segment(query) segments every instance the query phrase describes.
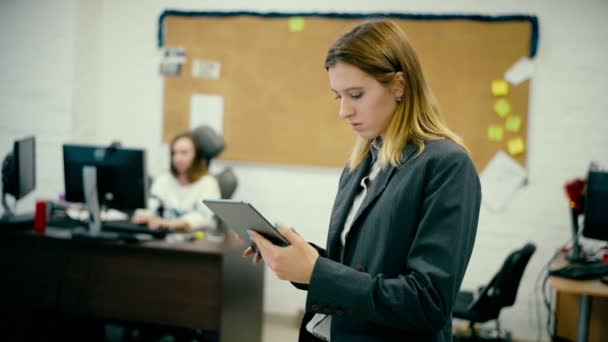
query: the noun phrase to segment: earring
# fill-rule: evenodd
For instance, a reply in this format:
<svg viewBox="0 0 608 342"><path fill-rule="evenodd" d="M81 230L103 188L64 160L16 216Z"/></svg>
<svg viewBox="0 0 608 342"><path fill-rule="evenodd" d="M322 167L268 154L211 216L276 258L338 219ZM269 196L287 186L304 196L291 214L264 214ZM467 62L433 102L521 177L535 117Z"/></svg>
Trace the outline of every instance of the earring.
<svg viewBox="0 0 608 342"><path fill-rule="evenodd" d="M398 102L400 102L404 99L403 98L402 96L398 96L395 98L396 102L400 103Z"/></svg>

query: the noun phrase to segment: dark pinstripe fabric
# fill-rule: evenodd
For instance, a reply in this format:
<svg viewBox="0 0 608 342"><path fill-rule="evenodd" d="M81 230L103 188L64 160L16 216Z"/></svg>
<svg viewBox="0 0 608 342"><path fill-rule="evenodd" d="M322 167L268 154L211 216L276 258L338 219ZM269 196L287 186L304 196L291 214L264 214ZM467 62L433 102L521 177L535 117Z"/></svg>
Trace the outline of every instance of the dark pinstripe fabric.
<svg viewBox="0 0 608 342"><path fill-rule="evenodd" d="M326 251L322 250L314 269L310 285L298 288L308 289L306 308L308 313L328 313L332 315L331 342L355 341L451 341L451 312L473 248L477 227L481 196L480 183L474 166L468 155L456 144L448 140L428 142L423 153L416 156L417 148L409 144L403 152L405 162L397 168L389 167L382 169L372 184L355 218L344 249L339 242L339 236L362 178L370 172L371 156L353 174L345 170L342 174L331 218ZM300 334L300 341L307 340L307 332Z"/></svg>

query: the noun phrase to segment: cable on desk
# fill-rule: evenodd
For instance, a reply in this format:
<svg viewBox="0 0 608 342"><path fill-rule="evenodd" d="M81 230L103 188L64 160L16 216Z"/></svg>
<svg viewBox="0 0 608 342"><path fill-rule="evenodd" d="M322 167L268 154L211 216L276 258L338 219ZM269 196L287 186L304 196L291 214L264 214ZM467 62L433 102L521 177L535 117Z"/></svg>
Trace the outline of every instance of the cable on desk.
<svg viewBox="0 0 608 342"><path fill-rule="evenodd" d="M534 300L536 305L537 331L537 341L539 342L542 340L541 313L541 307L537 296L542 296L543 303L547 311L547 320L545 326L546 331L550 340L553 340L553 333L551 329L552 322L551 307L551 302L547 295L546 289L546 285L549 278L549 273L548 271L550 266L559 255L561 252L561 247L553 254L549 260L541 269L536 279L535 283ZM559 246L564 246L570 243L573 239L571 236L570 238ZM542 278L542 286L539 286L541 283Z"/></svg>

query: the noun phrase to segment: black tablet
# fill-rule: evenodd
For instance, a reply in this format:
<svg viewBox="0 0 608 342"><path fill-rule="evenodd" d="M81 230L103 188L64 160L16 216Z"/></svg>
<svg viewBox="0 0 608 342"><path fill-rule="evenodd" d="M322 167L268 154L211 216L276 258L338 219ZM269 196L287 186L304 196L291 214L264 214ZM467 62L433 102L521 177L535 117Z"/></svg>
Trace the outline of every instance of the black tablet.
<svg viewBox="0 0 608 342"><path fill-rule="evenodd" d="M236 232L243 237L249 236L246 231L250 229L259 233L276 245L284 247L289 245L289 243L268 220L263 217L251 204L242 201L228 200L206 200L202 202L221 219L228 227Z"/></svg>

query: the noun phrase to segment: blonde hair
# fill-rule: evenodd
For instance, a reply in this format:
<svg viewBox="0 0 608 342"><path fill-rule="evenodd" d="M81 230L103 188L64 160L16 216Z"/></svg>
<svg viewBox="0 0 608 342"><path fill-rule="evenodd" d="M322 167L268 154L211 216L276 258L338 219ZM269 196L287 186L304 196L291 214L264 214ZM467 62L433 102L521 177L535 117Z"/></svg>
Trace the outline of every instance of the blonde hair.
<svg viewBox="0 0 608 342"><path fill-rule="evenodd" d="M401 164L402 152L408 142L418 145L418 155L424 151L424 142L448 138L468 152L460 137L448 128L442 117L437 103L423 75L418 58L405 33L395 24L386 20L372 20L361 24L339 37L329 49L324 65L327 70L339 63L349 64L365 72L385 86L389 86L395 82L396 73L402 72L404 79L404 99L399 102L389 122L382 146L379 162L384 166L388 165L397 166ZM357 169L369 153L371 141L358 137L349 160L350 171Z"/></svg>

